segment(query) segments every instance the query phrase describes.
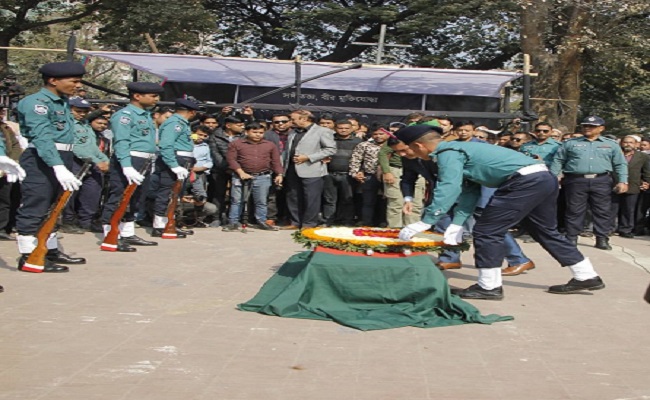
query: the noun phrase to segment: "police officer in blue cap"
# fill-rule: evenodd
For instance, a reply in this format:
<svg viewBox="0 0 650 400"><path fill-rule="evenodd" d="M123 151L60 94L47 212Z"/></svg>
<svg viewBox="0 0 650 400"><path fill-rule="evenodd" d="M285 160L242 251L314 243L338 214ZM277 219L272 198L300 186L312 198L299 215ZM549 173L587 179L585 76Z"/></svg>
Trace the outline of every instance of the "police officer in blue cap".
<svg viewBox="0 0 650 400"><path fill-rule="evenodd" d="M190 121L196 117L197 112L200 108L196 102L183 98L175 100L175 113L171 116L160 126L159 135L160 156L156 164L156 173L159 177L159 184L154 205L154 216L152 236L157 237L163 237L163 231L168 221L166 214L172 187L176 180L185 180L189 174L189 169L194 161L193 152L194 144L191 138ZM183 230L176 228L176 237L184 238L189 234L194 234L192 230Z"/></svg>
<svg viewBox="0 0 650 400"><path fill-rule="evenodd" d="M473 213L481 194L481 185L498 189L484 209L473 230L475 253L475 264L479 271L478 283L465 289L457 289L452 292L463 298L501 300L503 296L501 266L505 253L504 238L509 228L520 222L524 223L530 233L561 265L569 268L574 276L567 284L551 286L548 291L557 294L566 294L605 288L605 284L595 271L590 261L581 254L556 228L556 200L558 189L558 182L545 165L520 153L494 146L490 151L485 151L485 144L470 142L445 142L438 132L427 131L414 125L396 132L396 136L411 148L421 159L432 159L438 164L438 176L432 202L425 210L421 221L411 224L402 229L399 236L401 240L410 240L415 234L427 230L448 212L452 206L457 203L452 223L444 233L444 242L453 246L462 242L463 224Z"/></svg>
<svg viewBox="0 0 650 400"><path fill-rule="evenodd" d="M62 190L74 191L79 189L81 182L71 171L73 161L74 123L68 103L68 97L74 94L81 85L81 78L86 72L83 66L75 61L44 64L39 70L42 75L44 86L39 92L25 97L17 105L18 118L22 135L29 140L29 146L21 156L20 163L27 175L21 186L21 201L16 220L18 250L22 254L18 266L19 270L27 272L67 272L68 268L56 263L85 264L86 259L71 257L58 250L56 232L52 233L47 241L48 255L44 266L33 265L24 263L37 244L36 235L51 206Z"/></svg>
<svg viewBox="0 0 650 400"><path fill-rule="evenodd" d="M134 211L139 209L142 185L146 183L150 169L144 170L145 166L156 158L156 127L149 110L157 104L164 90L159 84L147 82L132 82L127 85L130 99L130 104L115 113L110 120L110 126L114 136L113 143L114 153L110 169L109 195L103 210L101 218L105 235L111 230L110 222L113 214L119 205L126 186L133 183L138 186L131 198L130 205L120 224L120 241L116 250L126 252L136 251L129 245L150 246L158 245L156 242L145 240L135 235L135 218Z"/></svg>
<svg viewBox="0 0 650 400"><path fill-rule="evenodd" d="M612 189L619 194L627 192L628 187L627 183L628 173L627 162L620 147L616 141L606 138L601 135L605 128L605 121L597 116L591 116L584 119L581 123L583 136L574 138L562 143L555 155L551 167L551 172L557 176L563 173L562 184L565 191L567 204L565 218L566 237L577 245L577 236L582 231L587 205L591 208L593 219L593 228L596 239L595 247L604 250L611 250L608 236L612 229L611 220L611 203ZM614 174L618 178L618 182L614 182Z"/></svg>

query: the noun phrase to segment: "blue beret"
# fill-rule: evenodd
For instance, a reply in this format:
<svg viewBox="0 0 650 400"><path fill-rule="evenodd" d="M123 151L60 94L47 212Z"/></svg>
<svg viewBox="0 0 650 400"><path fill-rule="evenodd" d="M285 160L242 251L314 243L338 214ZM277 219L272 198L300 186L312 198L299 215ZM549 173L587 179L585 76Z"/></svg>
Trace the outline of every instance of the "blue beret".
<svg viewBox="0 0 650 400"><path fill-rule="evenodd" d="M199 110L200 108L199 104L191 100L182 98L177 98L179 99L175 99L175 107L178 109Z"/></svg>
<svg viewBox="0 0 650 400"><path fill-rule="evenodd" d="M605 120L600 117L596 116L590 116L586 118L581 122L581 125L602 126L606 125L605 124Z"/></svg>
<svg viewBox="0 0 650 400"><path fill-rule="evenodd" d="M421 137L431 132L436 132L441 133L441 128L428 125L411 125L403 128L395 132L395 135L399 140L408 145Z"/></svg>
<svg viewBox="0 0 650 400"><path fill-rule="evenodd" d="M44 76L57 78L82 76L87 73L83 65L77 62L58 62L52 63L45 64L37 71Z"/></svg>
<svg viewBox="0 0 650 400"><path fill-rule="evenodd" d="M84 108L91 108L91 104L89 102L82 98L79 97L69 98L69 104L71 107Z"/></svg>
<svg viewBox="0 0 650 400"><path fill-rule="evenodd" d="M164 88L157 83L149 82L132 82L127 84L127 88L130 93L151 94L158 94L164 92Z"/></svg>

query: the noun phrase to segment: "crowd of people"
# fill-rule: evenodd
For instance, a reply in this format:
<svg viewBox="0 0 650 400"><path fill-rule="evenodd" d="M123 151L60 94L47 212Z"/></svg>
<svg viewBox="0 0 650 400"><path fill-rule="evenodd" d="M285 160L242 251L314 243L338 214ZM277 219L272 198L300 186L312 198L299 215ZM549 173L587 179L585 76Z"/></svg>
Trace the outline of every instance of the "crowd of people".
<svg viewBox="0 0 650 400"><path fill-rule="evenodd" d="M570 243L576 244L578 235L595 235L597 248L610 249L609 236L616 235L627 238L650 234L650 139L635 132L620 138L606 134L606 122L597 115L584 119L577 132L565 133L546 122L538 122L525 131L516 120L496 131L467 120L413 113L392 124L360 120L351 116L315 115L306 109L275 113L267 121L248 105L239 110L228 106L213 114L203 111L195 101L178 98L172 108L157 106L162 88L154 83L134 82L127 85L130 98L127 107L93 104L86 99L80 82L84 67L75 63L52 63L41 68L45 88L18 103L16 118L3 114L0 167L6 174L0 180L0 240L17 240L21 258L19 269L30 272L67 272L62 263L85 263L84 259L70 257L58 250L54 233L46 266L25 265L26 256L34 250L36 233L61 187L75 192L61 216L60 231L76 235L89 231L110 233L110 223L130 184L137 187L121 220L118 251L135 251L134 246L156 246L157 242L135 236L135 225L152 228L151 236L161 237L169 218L167 207L174 181L183 181L176 237L191 235L193 228L217 228L225 232L238 232L247 229L290 230L319 226L369 226L401 228L417 224L433 197L439 172L436 163L426 164L403 155L399 132L416 125L433 129L443 141L480 143L484 152L517 152L544 166L560 179L561 189L557 205L556 222ZM514 275L534 267L512 240L513 261L507 266ZM462 208L454 199L445 217L436 218L436 230L446 232ZM471 198L484 210L496 192L484 186ZM459 257L443 258L437 264L443 269L460 267ZM464 231L471 232L476 220L483 218L477 214L463 220ZM27 175L20 185L14 182L19 179L11 160L18 162ZM516 236L531 233L523 223L510 232ZM86 175L78 175L86 163L92 166Z"/></svg>

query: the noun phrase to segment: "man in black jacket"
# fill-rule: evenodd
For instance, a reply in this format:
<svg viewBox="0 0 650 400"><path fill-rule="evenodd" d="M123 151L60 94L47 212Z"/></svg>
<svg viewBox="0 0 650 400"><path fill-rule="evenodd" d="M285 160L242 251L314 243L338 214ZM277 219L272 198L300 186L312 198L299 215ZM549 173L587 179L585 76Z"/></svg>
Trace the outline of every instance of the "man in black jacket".
<svg viewBox="0 0 650 400"><path fill-rule="evenodd" d="M222 216L226 211L226 195L228 184L231 178L231 173L228 168L228 164L226 157L229 144L233 141L243 137L244 126L244 122L235 117L230 116L225 118L223 128L217 128L209 138L208 143L213 164L208 181L208 200L217 207L217 212L215 215L215 223L218 227L222 220Z"/></svg>
<svg viewBox="0 0 650 400"><path fill-rule="evenodd" d="M642 190L647 190L650 180L650 156L635 149L638 142L636 136L625 136L620 143L625 158L627 162L628 174L628 190L624 193L620 193L613 192L612 197L612 219L614 231L619 233L620 237L629 238L634 238L633 230L635 227L635 214L637 201Z"/></svg>

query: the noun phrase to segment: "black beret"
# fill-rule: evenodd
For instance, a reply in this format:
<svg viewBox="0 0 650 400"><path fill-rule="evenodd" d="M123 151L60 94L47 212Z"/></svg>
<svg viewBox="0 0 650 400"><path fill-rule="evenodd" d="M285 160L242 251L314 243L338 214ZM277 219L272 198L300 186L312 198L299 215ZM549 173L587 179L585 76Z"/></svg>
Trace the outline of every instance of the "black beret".
<svg viewBox="0 0 650 400"><path fill-rule="evenodd" d="M200 108L199 104L191 100L182 98L177 98L179 99L175 99L175 108L178 109L199 110Z"/></svg>
<svg viewBox="0 0 650 400"><path fill-rule="evenodd" d="M40 68L38 72L44 76L57 78L82 76L87 73L83 65L77 62L57 62L55 63L49 63L44 65Z"/></svg>
<svg viewBox="0 0 650 400"><path fill-rule="evenodd" d="M441 133L441 128L428 125L412 125L400 129L393 134L399 139L399 140L408 145L421 137L431 132L436 132Z"/></svg>
<svg viewBox="0 0 650 400"><path fill-rule="evenodd" d="M164 88L157 83L149 82L132 82L127 84L127 88L130 93L151 94L158 94L164 92Z"/></svg>

